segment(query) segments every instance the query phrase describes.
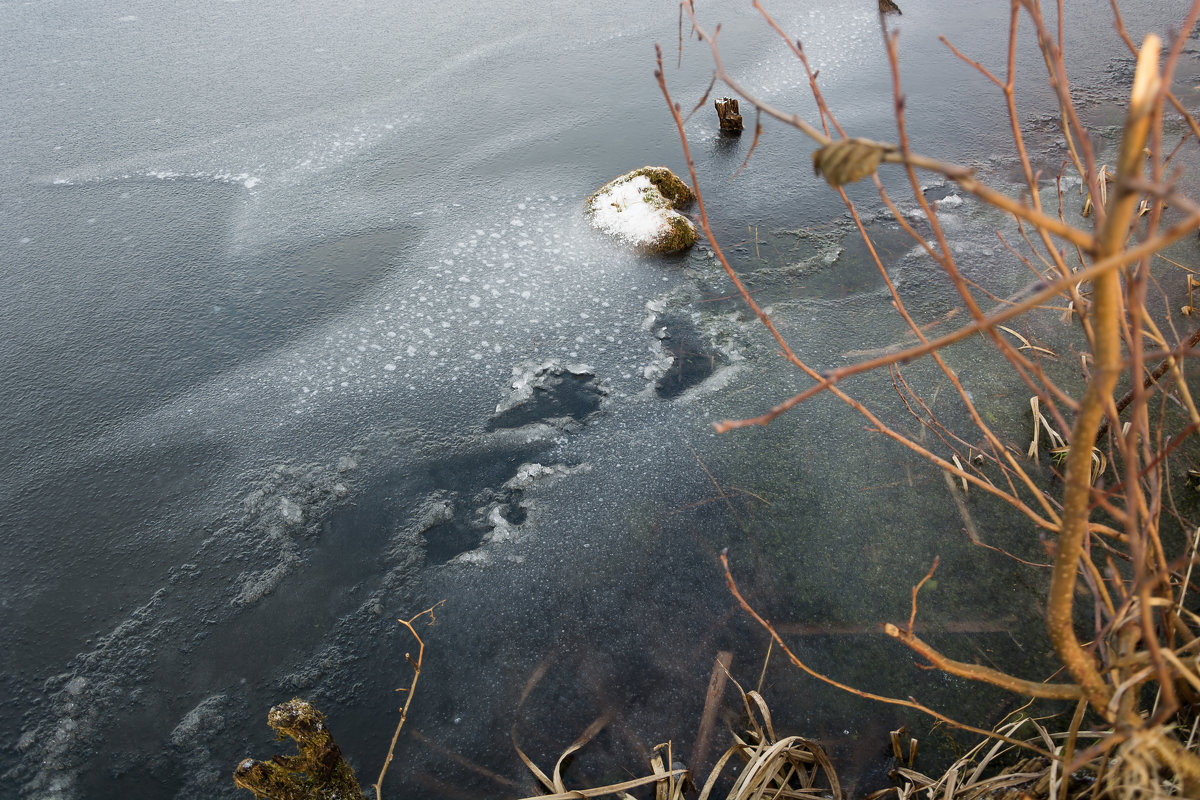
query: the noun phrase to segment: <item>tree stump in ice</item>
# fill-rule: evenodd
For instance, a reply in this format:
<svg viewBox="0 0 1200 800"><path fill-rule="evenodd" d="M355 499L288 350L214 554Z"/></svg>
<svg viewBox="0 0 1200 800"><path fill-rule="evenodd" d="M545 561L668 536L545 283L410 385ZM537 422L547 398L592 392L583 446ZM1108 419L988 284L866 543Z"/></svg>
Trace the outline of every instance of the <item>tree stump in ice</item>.
<svg viewBox="0 0 1200 800"><path fill-rule="evenodd" d="M723 97L715 100L714 103L719 117L721 133L733 135L739 135L743 130L743 120L740 114L738 100L734 98Z"/></svg>

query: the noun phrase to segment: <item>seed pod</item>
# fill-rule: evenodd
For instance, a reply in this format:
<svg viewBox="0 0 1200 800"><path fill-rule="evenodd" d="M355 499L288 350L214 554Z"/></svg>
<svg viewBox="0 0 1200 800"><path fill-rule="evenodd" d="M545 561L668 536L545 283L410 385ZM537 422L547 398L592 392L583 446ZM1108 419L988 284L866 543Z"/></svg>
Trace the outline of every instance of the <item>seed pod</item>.
<svg viewBox="0 0 1200 800"><path fill-rule="evenodd" d="M836 141L815 151L812 156L815 173L823 176L830 185L836 187L857 181L874 173L881 162L885 150L883 146L866 140L853 138Z"/></svg>

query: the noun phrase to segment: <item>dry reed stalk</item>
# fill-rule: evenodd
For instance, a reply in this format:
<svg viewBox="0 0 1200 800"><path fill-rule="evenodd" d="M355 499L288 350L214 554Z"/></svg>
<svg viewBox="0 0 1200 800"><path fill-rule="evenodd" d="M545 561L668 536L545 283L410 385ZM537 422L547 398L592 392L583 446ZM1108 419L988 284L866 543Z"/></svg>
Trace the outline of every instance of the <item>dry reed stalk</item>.
<svg viewBox="0 0 1200 800"><path fill-rule="evenodd" d="M732 663L733 653L729 651L720 651L715 660L707 690L700 723L697 733L691 759L690 769L692 774L699 774L705 767L720 706L721 698L723 696Z"/></svg>

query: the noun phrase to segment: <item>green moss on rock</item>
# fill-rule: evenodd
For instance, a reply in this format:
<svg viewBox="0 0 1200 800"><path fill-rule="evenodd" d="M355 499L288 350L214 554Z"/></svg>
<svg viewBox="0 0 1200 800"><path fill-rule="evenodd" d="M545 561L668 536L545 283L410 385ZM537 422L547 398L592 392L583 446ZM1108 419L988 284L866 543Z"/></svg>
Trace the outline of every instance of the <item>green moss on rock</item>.
<svg viewBox="0 0 1200 800"><path fill-rule="evenodd" d="M255 797L273 800L362 800L363 794L352 768L343 758L341 752L326 725L324 715L309 703L300 699L294 699L271 709L268 715L268 725L277 732L279 738L289 737L296 742L299 753L294 756L273 756L269 761L257 761L248 757L239 763L233 775L235 784L254 793Z"/></svg>
<svg viewBox="0 0 1200 800"><path fill-rule="evenodd" d="M689 206L695 201L695 196L690 187L669 169L665 167L657 167L647 166L628 173L627 177L645 176L666 200L670 203L672 208L678 210Z"/></svg>
<svg viewBox="0 0 1200 800"><path fill-rule="evenodd" d="M673 213L668 216L667 223L671 233L661 239L661 252L666 253L677 252L694 245L698 239L698 232L692 221L677 213Z"/></svg>

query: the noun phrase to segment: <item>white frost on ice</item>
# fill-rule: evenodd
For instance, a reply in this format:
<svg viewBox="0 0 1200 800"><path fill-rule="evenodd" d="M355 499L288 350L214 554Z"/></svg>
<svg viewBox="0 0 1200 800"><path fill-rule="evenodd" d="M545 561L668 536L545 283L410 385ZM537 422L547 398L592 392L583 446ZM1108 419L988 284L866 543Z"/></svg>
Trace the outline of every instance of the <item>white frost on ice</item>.
<svg viewBox="0 0 1200 800"><path fill-rule="evenodd" d="M280 507L281 516L289 523L298 524L303 521L304 514L303 509L296 503L287 497L281 498Z"/></svg>
<svg viewBox="0 0 1200 800"><path fill-rule="evenodd" d="M588 463L574 466L569 466L562 464L553 464L548 466L535 462L521 464L514 476L503 484L503 488L512 490L527 491L537 485L543 485L551 482L555 479L575 474L591 472L591 467Z"/></svg>
<svg viewBox="0 0 1200 800"><path fill-rule="evenodd" d="M501 414L531 399L539 386L543 387L548 376L568 374L579 376L595 376L595 370L586 364L576 363L561 364L555 360L549 360L539 364L529 363L513 366L508 395L497 404L495 414Z"/></svg>

